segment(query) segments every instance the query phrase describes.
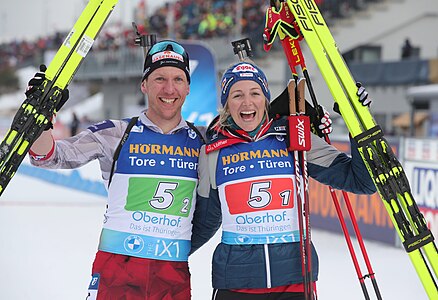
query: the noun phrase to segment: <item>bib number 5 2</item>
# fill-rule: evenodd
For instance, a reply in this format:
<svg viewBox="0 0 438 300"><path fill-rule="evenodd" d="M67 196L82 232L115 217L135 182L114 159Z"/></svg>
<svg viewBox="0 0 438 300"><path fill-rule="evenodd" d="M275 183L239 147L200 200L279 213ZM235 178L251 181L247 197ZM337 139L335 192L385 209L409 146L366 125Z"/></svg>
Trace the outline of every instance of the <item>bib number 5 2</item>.
<svg viewBox="0 0 438 300"><path fill-rule="evenodd" d="M168 209L173 203L175 198L174 195L174 191L178 188L178 183L170 182L160 182L158 185L153 197L149 202L152 207L156 209L163 210ZM190 199L184 197L183 202L183 206L179 212L184 213L184 214L188 212L188 208L190 204Z"/></svg>
<svg viewBox="0 0 438 300"><path fill-rule="evenodd" d="M178 183L166 182L160 182L154 194L154 196L149 202L152 207L156 209L165 209L169 208L172 204L174 200L174 196L172 192L178 187Z"/></svg>

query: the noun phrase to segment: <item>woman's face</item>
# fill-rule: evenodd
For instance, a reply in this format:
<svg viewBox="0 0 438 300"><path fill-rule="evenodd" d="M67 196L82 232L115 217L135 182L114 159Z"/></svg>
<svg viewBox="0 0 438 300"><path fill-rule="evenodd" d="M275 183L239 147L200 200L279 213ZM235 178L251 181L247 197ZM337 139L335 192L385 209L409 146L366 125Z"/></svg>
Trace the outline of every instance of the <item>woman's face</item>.
<svg viewBox="0 0 438 300"><path fill-rule="evenodd" d="M227 102L229 111L235 123L242 129L248 132L253 131L262 121L265 114L266 103L266 99L260 86L255 82L251 80L240 80L231 87Z"/></svg>

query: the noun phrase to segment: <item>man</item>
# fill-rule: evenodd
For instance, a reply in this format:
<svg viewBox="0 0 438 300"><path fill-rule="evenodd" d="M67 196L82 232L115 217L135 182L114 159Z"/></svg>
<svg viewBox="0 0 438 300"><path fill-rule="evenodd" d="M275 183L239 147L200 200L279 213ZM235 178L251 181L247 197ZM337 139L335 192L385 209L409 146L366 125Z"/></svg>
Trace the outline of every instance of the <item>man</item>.
<svg viewBox="0 0 438 300"><path fill-rule="evenodd" d="M139 117L128 120L107 120L89 127L75 136L62 140L54 140L50 129L44 132L30 149L31 161L33 165L46 168L77 168L95 159L99 160L102 176L108 189L108 202L98 250L94 263L88 299L162 299L183 300L190 299L190 274L188 268L188 260L198 177L198 159L203 140L199 133L193 126L182 119L181 110L190 88L189 56L181 45L172 41L161 41L151 47L145 60L141 89L148 99L148 108L140 113ZM128 133L127 140L121 138Z"/></svg>

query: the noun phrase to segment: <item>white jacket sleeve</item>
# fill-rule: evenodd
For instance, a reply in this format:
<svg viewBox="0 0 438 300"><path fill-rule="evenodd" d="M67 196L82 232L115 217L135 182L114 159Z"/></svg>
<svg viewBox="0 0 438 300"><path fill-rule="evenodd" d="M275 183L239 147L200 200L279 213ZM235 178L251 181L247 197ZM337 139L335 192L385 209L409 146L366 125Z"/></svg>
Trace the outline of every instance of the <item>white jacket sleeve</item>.
<svg viewBox="0 0 438 300"><path fill-rule="evenodd" d="M32 165L49 169L71 169L80 167L95 159L99 161L102 177L106 181L109 177L115 151L127 126L127 122L120 120L107 120L91 126L87 129L72 137L61 140L56 140L52 155L42 160L37 160L31 156L30 159Z"/></svg>

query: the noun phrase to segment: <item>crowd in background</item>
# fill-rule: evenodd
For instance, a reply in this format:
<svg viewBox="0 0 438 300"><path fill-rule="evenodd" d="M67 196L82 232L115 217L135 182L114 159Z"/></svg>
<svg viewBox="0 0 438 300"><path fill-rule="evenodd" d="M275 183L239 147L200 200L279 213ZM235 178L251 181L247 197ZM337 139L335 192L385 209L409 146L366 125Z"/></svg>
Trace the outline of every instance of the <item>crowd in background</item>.
<svg viewBox="0 0 438 300"><path fill-rule="evenodd" d="M200 0L181 0L176 2L172 5L166 4L157 10L149 19L149 24L151 32L155 32L160 36L175 35L175 38L184 39L202 39L229 35L236 27L236 23L237 1L233 0L210 1ZM242 33L247 33L253 30L254 27L263 27L267 5L260 5L260 1L252 0L244 0L242 7L242 18L241 23L242 29ZM174 17L173 28L169 28L168 18L173 13Z"/></svg>
<svg viewBox="0 0 438 300"><path fill-rule="evenodd" d="M170 3L166 3L150 14L152 15L139 26L141 33L156 33L159 38L169 37L180 39L207 39L217 37L233 35L240 35L248 37L253 41L261 41L260 36L264 27L266 10L269 4L267 0L264 5L260 5L260 0L242 0L242 16L239 25L236 20L237 11L237 0L180 0ZM41 61L45 50L57 50L68 32L59 32L51 36L42 37L32 41L28 40L16 41L0 44L0 70L9 67L14 68L29 65L34 65ZM93 51L115 49L121 46L133 46L134 33L130 25L126 28L110 29L106 26L93 47ZM315 0L325 16L337 18L346 16L348 8L360 9L360 3L379 0Z"/></svg>
<svg viewBox="0 0 438 300"><path fill-rule="evenodd" d="M51 36L41 37L37 39L32 41L28 40L15 40L8 43L0 44L0 69L7 67L13 67L17 66L30 64L34 62L35 57L42 57L45 50L53 50L58 49L62 42L66 34L66 33L59 32Z"/></svg>

